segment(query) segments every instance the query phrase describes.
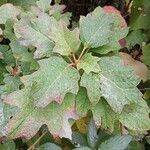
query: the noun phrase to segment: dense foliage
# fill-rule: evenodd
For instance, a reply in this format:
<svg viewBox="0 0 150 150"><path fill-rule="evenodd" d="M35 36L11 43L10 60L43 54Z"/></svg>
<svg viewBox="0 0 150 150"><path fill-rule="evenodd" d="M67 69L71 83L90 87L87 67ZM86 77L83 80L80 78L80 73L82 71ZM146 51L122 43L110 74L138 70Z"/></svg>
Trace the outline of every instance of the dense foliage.
<svg viewBox="0 0 150 150"><path fill-rule="evenodd" d="M111 6L98 7L86 16L81 16L79 22L71 21L71 12L62 13L66 6L57 4L61 1L55 1L56 4L50 6L51 0L1 0L0 5L0 134L1 142L0 149L9 150L13 150L21 148L26 149L41 149L68 150L72 149L79 150L126 150L144 150L144 144L148 144L150 141L148 134L150 128L149 109L150 92L149 88L150 46L149 42L150 38L150 0L135 0L131 3L127 1L128 11L130 15L130 20L128 25L117 9Z"/></svg>

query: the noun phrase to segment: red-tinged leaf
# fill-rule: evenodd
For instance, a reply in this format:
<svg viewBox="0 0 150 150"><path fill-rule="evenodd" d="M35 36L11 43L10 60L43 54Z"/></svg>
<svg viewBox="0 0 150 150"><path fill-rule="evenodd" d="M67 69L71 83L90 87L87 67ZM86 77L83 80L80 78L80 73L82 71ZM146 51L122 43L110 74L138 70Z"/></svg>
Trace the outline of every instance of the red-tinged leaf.
<svg viewBox="0 0 150 150"><path fill-rule="evenodd" d="M114 14L118 16L120 18L121 22L120 27L123 29L127 27L127 24L125 20L122 16L120 12L121 11L118 11L115 7L111 6L104 6L103 8L106 13Z"/></svg>

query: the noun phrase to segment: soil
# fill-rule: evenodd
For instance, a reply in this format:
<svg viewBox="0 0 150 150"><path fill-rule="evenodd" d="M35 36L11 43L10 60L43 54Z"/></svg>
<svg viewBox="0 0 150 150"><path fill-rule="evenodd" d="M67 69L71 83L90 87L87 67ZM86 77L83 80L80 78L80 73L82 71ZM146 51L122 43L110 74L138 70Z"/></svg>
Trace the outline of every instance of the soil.
<svg viewBox="0 0 150 150"><path fill-rule="evenodd" d="M85 15L90 12L94 10L97 6L101 6L102 7L106 5L110 5L115 7L123 14L121 15L125 15L126 13L126 5L125 0L62 0L61 3L61 4L65 4L67 6L65 10L66 11L72 12L73 16L73 18L72 19L77 21L79 19L80 15Z"/></svg>

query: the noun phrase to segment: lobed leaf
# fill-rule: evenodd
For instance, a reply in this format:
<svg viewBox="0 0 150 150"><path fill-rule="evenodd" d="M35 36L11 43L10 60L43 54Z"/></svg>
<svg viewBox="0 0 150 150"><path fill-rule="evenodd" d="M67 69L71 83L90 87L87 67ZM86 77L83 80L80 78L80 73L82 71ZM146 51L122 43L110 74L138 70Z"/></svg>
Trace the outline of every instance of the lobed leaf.
<svg viewBox="0 0 150 150"><path fill-rule="evenodd" d="M139 78L134 74L132 69L123 65L120 58L115 56L111 57L102 57L99 63L101 70L102 70L100 76L100 87L102 95L107 101L111 107L115 112L117 112L121 113L122 110L125 105L135 102L136 103L141 100L142 96L142 95L138 89L136 87L139 83ZM121 96L121 100L120 98Z"/></svg>
<svg viewBox="0 0 150 150"><path fill-rule="evenodd" d="M17 16L20 14L20 10L15 6L11 5L13 4L6 3L8 4L3 4L5 5L0 6L0 24L5 24L8 19L13 19L17 20Z"/></svg>
<svg viewBox="0 0 150 150"><path fill-rule="evenodd" d="M34 54L34 57L37 58L47 57L51 56L52 50L54 46L54 44L48 36L51 30L52 22L53 19L48 16L48 15L41 12L37 18L30 19L29 17L25 17L21 18L22 19L17 22L16 22L14 27L15 33L18 39L20 39L21 46L22 45L29 47L33 46L37 48L37 49ZM43 18L44 20L44 25L43 22Z"/></svg>
<svg viewBox="0 0 150 150"><path fill-rule="evenodd" d="M82 41L83 42L85 47L94 48L101 46L102 46L109 43L109 39L112 35L112 30L114 19L113 17L105 13L102 8L98 7L90 14L89 14L85 17L82 16L80 19L80 37Z"/></svg>
<svg viewBox="0 0 150 150"><path fill-rule="evenodd" d="M51 26L51 31L52 31L49 35L50 38L55 42L55 46L53 50L53 52L54 52L58 53L62 55L69 55L73 52L76 52L79 48L81 43L79 39L79 33L78 29L75 29L72 31L69 30L64 22L62 21L56 22L58 21L53 21L53 24Z"/></svg>
<svg viewBox="0 0 150 150"><path fill-rule="evenodd" d="M99 101L101 96L100 86L99 79L100 81L99 76L99 75L92 73L88 74L84 73L81 78L80 85L81 86L86 88L87 90L87 92L90 102L93 104L99 103L97 102Z"/></svg>
<svg viewBox="0 0 150 150"><path fill-rule="evenodd" d="M98 64L98 61L101 59L97 57L91 55L91 53L86 53L88 54L85 54L79 62L78 64L77 62L77 66L78 70L81 69L83 69L87 75L88 74L91 72L95 72L96 73L100 72L100 68Z"/></svg>
<svg viewBox="0 0 150 150"><path fill-rule="evenodd" d="M62 104L57 104L59 103L54 102L50 104L46 107L44 108L39 108L35 106L33 102L35 101L32 96L33 92L31 86L30 88L21 90L22 91L17 91L9 95L5 100L5 102L10 104L12 105L16 105L18 106L20 110L9 122L6 127L6 135L12 138L16 138L21 137L27 139L29 139L35 135L43 124L47 125L50 132L54 135L61 137L71 138L72 130L71 132L71 127L68 121L69 118L76 119L78 117L74 111L74 104L75 106L74 100L75 96L71 94L67 94Z"/></svg>

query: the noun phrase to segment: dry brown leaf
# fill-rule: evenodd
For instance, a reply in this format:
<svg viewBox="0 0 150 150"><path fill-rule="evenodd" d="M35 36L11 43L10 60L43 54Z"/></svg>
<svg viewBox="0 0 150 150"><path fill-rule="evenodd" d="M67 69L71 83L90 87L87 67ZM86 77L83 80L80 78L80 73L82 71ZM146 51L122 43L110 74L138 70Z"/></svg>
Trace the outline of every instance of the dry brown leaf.
<svg viewBox="0 0 150 150"><path fill-rule="evenodd" d="M136 75L140 77L143 82L146 82L148 77L148 69L146 65L141 62L134 59L128 54L126 53L121 52L119 53L123 61L124 65L130 66L134 71Z"/></svg>

